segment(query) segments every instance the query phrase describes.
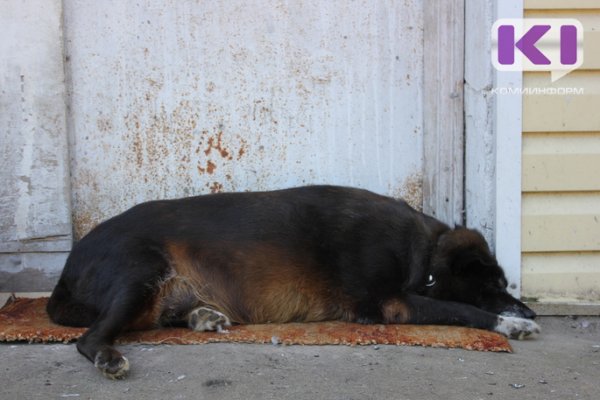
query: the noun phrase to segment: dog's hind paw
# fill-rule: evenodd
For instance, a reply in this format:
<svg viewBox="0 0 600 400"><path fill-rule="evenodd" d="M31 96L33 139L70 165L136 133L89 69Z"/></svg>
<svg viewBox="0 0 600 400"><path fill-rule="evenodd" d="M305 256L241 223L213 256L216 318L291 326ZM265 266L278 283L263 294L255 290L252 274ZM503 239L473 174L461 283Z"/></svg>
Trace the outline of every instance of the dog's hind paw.
<svg viewBox="0 0 600 400"><path fill-rule="evenodd" d="M533 335L534 336L541 332L540 326L532 320L518 317L498 316L498 321L494 330L512 339L516 339L521 340Z"/></svg>
<svg viewBox="0 0 600 400"><path fill-rule="evenodd" d="M94 364L102 373L105 377L115 380L123 379L129 372L129 360L113 349L108 348L98 351L95 357Z"/></svg>
<svg viewBox="0 0 600 400"><path fill-rule="evenodd" d="M190 312L188 322L189 327L195 331L216 331L220 333L228 333L228 331L224 328L232 326L228 317L222 313L206 307L200 307Z"/></svg>

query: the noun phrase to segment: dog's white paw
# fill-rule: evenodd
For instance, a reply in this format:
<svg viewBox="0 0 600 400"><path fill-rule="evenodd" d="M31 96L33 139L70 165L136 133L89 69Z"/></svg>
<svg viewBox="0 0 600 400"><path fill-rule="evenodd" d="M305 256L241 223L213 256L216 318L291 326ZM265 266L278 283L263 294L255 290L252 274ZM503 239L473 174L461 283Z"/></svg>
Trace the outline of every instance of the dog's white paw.
<svg viewBox="0 0 600 400"><path fill-rule="evenodd" d="M106 377L115 380L123 379L128 373L130 367L129 362L127 358L121 355L116 357L105 352L99 351L95 357L94 364L102 373ZM115 358L107 358L109 357L113 357Z"/></svg>
<svg viewBox="0 0 600 400"><path fill-rule="evenodd" d="M498 316L498 322L494 330L512 339L516 339L521 340L532 335L538 335L541 331L540 326L532 320L518 317Z"/></svg>
<svg viewBox="0 0 600 400"><path fill-rule="evenodd" d="M191 329L195 331L216 331L220 333L227 333L228 331L223 328L231 326L230 319L222 313L206 307L200 307L191 311L188 318L188 322Z"/></svg>

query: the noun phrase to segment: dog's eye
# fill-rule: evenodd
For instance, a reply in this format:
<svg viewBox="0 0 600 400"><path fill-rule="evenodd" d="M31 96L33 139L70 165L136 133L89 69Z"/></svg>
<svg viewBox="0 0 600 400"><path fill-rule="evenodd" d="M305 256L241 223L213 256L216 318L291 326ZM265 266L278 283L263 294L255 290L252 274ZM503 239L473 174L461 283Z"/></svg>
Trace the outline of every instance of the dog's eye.
<svg viewBox="0 0 600 400"><path fill-rule="evenodd" d="M425 286L430 287L434 285L435 285L436 282L433 276L433 275L430 274L428 277L427 281L425 285Z"/></svg>

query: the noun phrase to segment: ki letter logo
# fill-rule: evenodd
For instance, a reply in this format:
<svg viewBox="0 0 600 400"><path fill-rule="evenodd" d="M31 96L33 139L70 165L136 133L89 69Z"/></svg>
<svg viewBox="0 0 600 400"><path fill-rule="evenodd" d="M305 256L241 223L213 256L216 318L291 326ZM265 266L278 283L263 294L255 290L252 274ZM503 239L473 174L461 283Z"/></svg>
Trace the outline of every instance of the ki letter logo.
<svg viewBox="0 0 600 400"><path fill-rule="evenodd" d="M498 71L550 71L552 83L583 65L583 26L577 19L550 19L526 18L524 19L501 19L496 21L492 28L492 63Z"/></svg>

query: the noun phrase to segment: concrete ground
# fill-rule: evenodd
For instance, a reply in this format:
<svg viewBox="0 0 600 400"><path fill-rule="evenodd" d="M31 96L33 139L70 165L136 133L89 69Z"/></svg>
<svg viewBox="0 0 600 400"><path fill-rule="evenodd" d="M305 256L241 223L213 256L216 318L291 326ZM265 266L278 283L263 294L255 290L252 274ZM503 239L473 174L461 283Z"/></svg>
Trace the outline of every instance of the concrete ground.
<svg viewBox="0 0 600 400"><path fill-rule="evenodd" d="M378 346L351 347L343 346L301 346L218 344L186 346L168 346L131 345L120 347L132 364L130 376L123 381L111 381L105 378L71 345L0 344L0 399L195 399L442 399L600 399L600 317L542 317L538 320L544 331L536 340L512 341L514 354L414 347Z"/></svg>

